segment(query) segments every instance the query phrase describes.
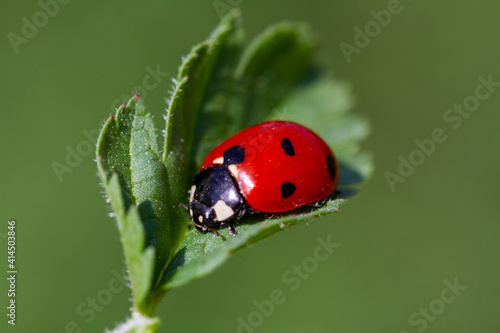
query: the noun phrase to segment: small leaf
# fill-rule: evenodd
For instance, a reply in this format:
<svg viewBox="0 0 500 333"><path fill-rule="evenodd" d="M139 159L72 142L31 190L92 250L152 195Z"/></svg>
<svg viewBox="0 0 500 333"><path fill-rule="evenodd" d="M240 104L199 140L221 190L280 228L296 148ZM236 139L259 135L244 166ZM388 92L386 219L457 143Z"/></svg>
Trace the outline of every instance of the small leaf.
<svg viewBox="0 0 500 333"><path fill-rule="evenodd" d="M97 158L100 175L113 209L116 214L127 265L131 280L134 299L134 307L137 311L147 312L149 305L146 299L151 288L153 279L153 267L157 276L159 271L164 269L174 249L168 241L169 233L169 224L165 223L167 219L166 202L166 180L164 166L160 159L157 146L156 135L151 116L145 110L140 99L136 96L129 101L127 105L119 108L115 117L110 117L104 126L98 141Z"/></svg>
<svg viewBox="0 0 500 333"><path fill-rule="evenodd" d="M168 240L170 245L177 247L181 238L185 235L190 221L186 213L178 204L186 201L188 187L192 174L187 170L192 169L193 161L190 159L194 133L199 110L202 103L202 99L209 87L214 81L212 77L214 69L226 58L226 47L238 33L239 25L239 12L233 12L222 20L219 26L211 35L208 40L195 46L187 56L180 67L174 90L170 98L167 113L163 160L168 171L168 200L170 204L169 213L169 220L172 238Z"/></svg>
<svg viewBox="0 0 500 333"><path fill-rule="evenodd" d="M145 243L145 235L143 226L136 208L132 205L128 211L125 210L125 202L123 201L122 190L120 186L117 174L114 174L109 181L104 182L104 186L109 200L117 219L120 234L124 251L133 293L134 297L134 308L139 310L143 308L143 301L147 298L151 285L151 281L154 269L154 248L149 247L144 251Z"/></svg>

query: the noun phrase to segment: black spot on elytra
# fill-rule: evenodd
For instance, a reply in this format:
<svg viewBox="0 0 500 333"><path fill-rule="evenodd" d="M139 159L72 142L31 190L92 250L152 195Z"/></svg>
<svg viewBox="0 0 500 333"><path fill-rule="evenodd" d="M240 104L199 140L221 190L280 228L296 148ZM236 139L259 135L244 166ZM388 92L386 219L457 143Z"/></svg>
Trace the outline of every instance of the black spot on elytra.
<svg viewBox="0 0 500 333"><path fill-rule="evenodd" d="M336 167L335 162L333 158L330 154L327 154L326 157L326 164L331 178L335 178L336 174Z"/></svg>
<svg viewBox="0 0 500 333"><path fill-rule="evenodd" d="M224 151L223 156L224 160L222 165L227 166L235 164L239 164L243 162L245 158L245 149L240 146L233 146Z"/></svg>
<svg viewBox="0 0 500 333"><path fill-rule="evenodd" d="M281 145L285 153L290 156L294 156L295 154L294 147L290 140L288 138L284 138L281 142Z"/></svg>
<svg viewBox="0 0 500 333"><path fill-rule="evenodd" d="M281 185L282 198L287 198L293 195L296 189L296 187L293 183L289 182L286 182Z"/></svg>

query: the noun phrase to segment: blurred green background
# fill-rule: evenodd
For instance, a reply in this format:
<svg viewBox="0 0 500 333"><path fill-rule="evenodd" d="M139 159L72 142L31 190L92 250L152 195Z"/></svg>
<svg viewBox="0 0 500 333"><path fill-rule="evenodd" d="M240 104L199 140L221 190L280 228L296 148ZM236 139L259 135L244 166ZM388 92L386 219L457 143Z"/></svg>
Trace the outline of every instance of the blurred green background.
<svg viewBox="0 0 500 333"><path fill-rule="evenodd" d="M362 148L373 153L376 170L359 195L351 199L340 214L284 232L234 255L228 264L208 277L170 292L157 310L163 322L160 332L500 332L500 287L500 230L498 214L499 185L500 89L498 85L454 130L442 117L454 104L473 103L479 75L500 83L499 1L402 1L388 24L377 32L373 13L392 8L391 1L275 1L223 0L215 2L223 12L225 6L242 8L248 40L268 25L281 20L309 21L321 40L320 54L338 78L351 84L356 100L355 112L369 117L374 130ZM0 42L1 146L0 257L3 276L7 276L6 238L8 218L17 220L17 326L7 325L7 279L0 281L2 332L103 332L105 327L111 328L128 315L130 293L115 276L123 276L124 263L117 231L100 193L93 152L95 132L118 104L139 91L162 129L165 100L181 58L196 43L203 40L216 25L220 16L212 1L74 1L49 8L53 17L40 14L51 0L33 1L2 1L0 13ZM398 173L399 155L406 159L418 148L414 141L428 139L435 128L442 128L447 138L402 182L395 184L393 192L386 179L386 172ZM281 275L314 254L318 237L329 237L341 246L291 292ZM268 300L273 289L283 290L287 300L254 327L241 328L239 320L257 322L255 301ZM355 46L355 28L365 29L366 24L373 29L369 44L352 54L348 62L340 47L342 42ZM24 28L29 37L13 48L9 35L23 36L23 25L34 20L40 25L35 31ZM160 71L156 87L142 92L143 78L158 67ZM452 284L454 280L467 289L449 291L445 280ZM55 162L68 168L58 176L54 170Z"/></svg>

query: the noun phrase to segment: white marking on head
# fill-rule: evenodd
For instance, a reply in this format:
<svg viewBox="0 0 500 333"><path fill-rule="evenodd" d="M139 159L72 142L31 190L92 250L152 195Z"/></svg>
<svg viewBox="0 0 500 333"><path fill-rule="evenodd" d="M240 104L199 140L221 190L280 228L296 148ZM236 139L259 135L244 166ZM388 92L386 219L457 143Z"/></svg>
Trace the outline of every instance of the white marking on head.
<svg viewBox="0 0 500 333"><path fill-rule="evenodd" d="M189 213L192 218L193 215L193 210L191 209L189 209Z"/></svg>
<svg viewBox="0 0 500 333"><path fill-rule="evenodd" d="M191 189L190 190L190 196L189 200L190 202L193 201L195 192L196 190L196 185L192 185Z"/></svg>
<svg viewBox="0 0 500 333"><path fill-rule="evenodd" d="M237 179L238 177L239 171L238 167L234 164L230 165L229 164L228 168L232 175Z"/></svg>
<svg viewBox="0 0 500 333"><path fill-rule="evenodd" d="M213 164L217 164L218 165L223 164L224 160L224 158L222 157L218 157L220 158L217 158L213 160Z"/></svg>
<svg viewBox="0 0 500 333"><path fill-rule="evenodd" d="M219 221L223 221L231 217L235 214L233 209L226 204L223 200L220 200L212 207L216 214L218 222Z"/></svg>

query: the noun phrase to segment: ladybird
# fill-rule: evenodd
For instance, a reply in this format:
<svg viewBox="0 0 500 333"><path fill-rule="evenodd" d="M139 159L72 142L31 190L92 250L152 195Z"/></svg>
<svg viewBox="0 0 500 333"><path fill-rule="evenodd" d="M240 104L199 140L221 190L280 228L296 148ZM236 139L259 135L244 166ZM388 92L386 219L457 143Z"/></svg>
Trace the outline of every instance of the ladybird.
<svg viewBox="0 0 500 333"><path fill-rule="evenodd" d="M213 231L218 235L217 229L229 227L231 234L235 237L236 231L233 223L247 212L281 213L307 205L321 202L333 193L338 183L339 169L335 155L325 142L311 130L299 124L287 121L268 121L241 131L223 142L208 154L190 189L188 212L195 227L202 232Z"/></svg>

